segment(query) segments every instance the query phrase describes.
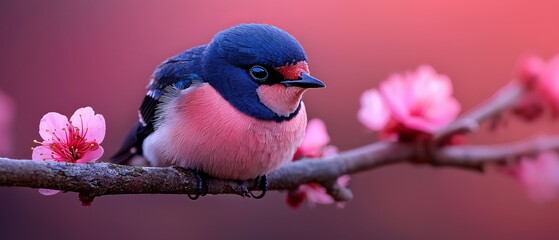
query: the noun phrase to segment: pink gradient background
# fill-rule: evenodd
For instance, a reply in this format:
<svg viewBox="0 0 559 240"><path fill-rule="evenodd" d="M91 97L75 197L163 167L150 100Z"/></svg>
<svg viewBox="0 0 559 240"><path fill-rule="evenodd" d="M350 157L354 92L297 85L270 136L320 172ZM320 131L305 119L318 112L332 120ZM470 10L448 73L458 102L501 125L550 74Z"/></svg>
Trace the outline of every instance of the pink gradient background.
<svg viewBox="0 0 559 240"><path fill-rule="evenodd" d="M107 137L103 144L109 154L115 152L136 117L136 111L153 68L164 59L185 49L208 42L217 31L242 22L268 23L285 29L297 38L305 48L310 60L312 73L328 84L327 88L309 92L305 97L310 117L321 117L328 125L334 144L343 150L363 145L375 140L375 136L358 123L356 116L360 94L367 88L375 87L392 72L413 69L426 62L453 79L456 96L466 110L481 102L509 80L518 57L530 51L548 57L559 51L559 1L468 1L444 0L404 1L396 0L368 1L147 1L0 1L0 89L12 97L17 104L15 150L10 158L31 158L32 140L38 138L38 121L49 110L71 115L78 107L91 106L107 118ZM273 193L262 200L249 200L234 196L212 196L196 201L177 195L106 196L99 198L88 208L81 207L75 194L61 194L51 197L40 196L36 190L0 187L0 239L130 239L153 238L251 239L255 238L274 239L303 238L326 239L558 239L559 201L541 205L532 203L513 179L493 172L484 175L458 170L400 165L356 175L350 183L356 198L342 210L329 206L293 211L286 206L283 193ZM543 120L532 126L511 120L507 129L494 132L483 131L469 138L474 143L498 143L559 130L555 124Z"/></svg>

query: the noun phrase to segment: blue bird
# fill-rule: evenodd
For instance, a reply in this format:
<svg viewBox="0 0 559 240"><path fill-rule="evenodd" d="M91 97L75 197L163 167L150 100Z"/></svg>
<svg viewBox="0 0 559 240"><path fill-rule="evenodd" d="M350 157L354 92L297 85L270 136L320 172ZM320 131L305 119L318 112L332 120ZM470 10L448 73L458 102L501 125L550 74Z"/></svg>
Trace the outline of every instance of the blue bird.
<svg viewBox="0 0 559 240"><path fill-rule="evenodd" d="M241 24L217 33L209 44L198 46L167 59L157 67L148 86L148 91L139 109L139 121L133 128L120 150L112 158L113 163L124 163L136 155L141 155L153 166L175 166L193 169L217 178L242 180L261 177L290 161L303 137L307 122L306 109L301 97L307 89L324 87L323 83L309 74L307 57L301 45L288 33L276 27L263 24ZM202 179L198 177L199 182L195 199L200 195Z"/></svg>

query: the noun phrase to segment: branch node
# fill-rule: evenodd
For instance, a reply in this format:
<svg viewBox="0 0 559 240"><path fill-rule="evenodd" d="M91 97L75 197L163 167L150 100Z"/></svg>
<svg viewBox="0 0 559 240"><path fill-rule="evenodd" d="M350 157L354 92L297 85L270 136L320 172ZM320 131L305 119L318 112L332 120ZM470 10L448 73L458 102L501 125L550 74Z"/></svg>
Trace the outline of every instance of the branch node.
<svg viewBox="0 0 559 240"><path fill-rule="evenodd" d="M345 202L349 201L353 199L353 194L351 190L350 189L339 184L335 181L334 181L327 184L323 184L323 185L326 189L327 193L337 202Z"/></svg>
<svg viewBox="0 0 559 240"><path fill-rule="evenodd" d="M82 206L86 207L91 205L95 197L95 196L88 194L83 193L79 193L78 195L78 199L79 199L82 205Z"/></svg>

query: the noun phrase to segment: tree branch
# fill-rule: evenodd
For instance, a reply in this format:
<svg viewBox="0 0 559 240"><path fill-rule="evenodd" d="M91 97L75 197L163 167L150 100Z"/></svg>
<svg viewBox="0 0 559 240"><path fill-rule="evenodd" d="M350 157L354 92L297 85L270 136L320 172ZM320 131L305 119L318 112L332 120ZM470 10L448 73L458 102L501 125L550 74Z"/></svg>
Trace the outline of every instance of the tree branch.
<svg viewBox="0 0 559 240"><path fill-rule="evenodd" d="M46 161L16 160L1 158L0 163L0 186L11 186L54 189L79 193L83 196L94 197L105 195L130 194L194 194L197 182L193 173L178 170L172 167L140 167L119 165L107 163L72 164ZM418 145L384 142L381 142L341 153L331 157L320 159L306 159L290 163L268 175L269 190L284 190L293 189L302 184L317 182L326 186L329 194L337 201L346 201L352 198L351 190L334 183L337 178L346 174L353 174L392 164L408 162L424 157L425 150ZM497 162L505 162L549 150L559 150L559 136L555 136L508 144L489 146L453 146L441 148L430 154L428 160L421 163L462 168L469 168L473 165ZM249 190L257 190L252 179L247 182L208 178L208 194L233 194L242 195L242 184L247 184Z"/></svg>
<svg viewBox="0 0 559 240"><path fill-rule="evenodd" d="M172 167L165 168L157 167L139 167L119 165L107 163L74 164L45 161L17 160L0 158L0 186L12 186L53 189L75 192L92 197L104 195L129 194L194 194L197 182L193 173L178 170ZM312 182L327 183L346 173L351 173L373 168L406 159L413 155L413 150L394 143L377 143L340 154L333 158L319 159L306 159L291 163L273 172L268 175L269 190L280 190L293 189L302 184ZM242 195L242 183L246 184L249 190L255 190L252 179L245 182L208 178L208 194L235 194ZM338 200L348 200L352 195L338 186L332 185L332 192ZM393 150L398 150L399 154L393 154Z"/></svg>
<svg viewBox="0 0 559 240"><path fill-rule="evenodd" d="M470 133L476 131L481 123L488 118L494 117L517 104L520 99L529 91L524 84L518 81L512 81L489 99L488 101L473 109L469 112L460 117L452 123L436 132L433 135L436 142L443 140L454 134Z"/></svg>

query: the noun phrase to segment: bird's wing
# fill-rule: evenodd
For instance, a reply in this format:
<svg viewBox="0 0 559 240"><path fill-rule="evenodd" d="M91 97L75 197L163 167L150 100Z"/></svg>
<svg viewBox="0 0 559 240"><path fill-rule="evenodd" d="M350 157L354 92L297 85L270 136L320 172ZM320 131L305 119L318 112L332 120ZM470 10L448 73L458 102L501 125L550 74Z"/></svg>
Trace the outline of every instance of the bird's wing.
<svg viewBox="0 0 559 240"><path fill-rule="evenodd" d="M206 46L202 45L183 52L168 59L159 65L154 72L150 82L147 87L148 91L139 109L139 120L131 130L120 149L110 160L114 163L122 163L126 161L136 154L142 155L142 145L145 138L154 131L156 110L157 106L161 103L161 97L169 86L173 86L179 89L184 89L189 88L193 80L203 81L197 70L201 68L197 65Z"/></svg>

